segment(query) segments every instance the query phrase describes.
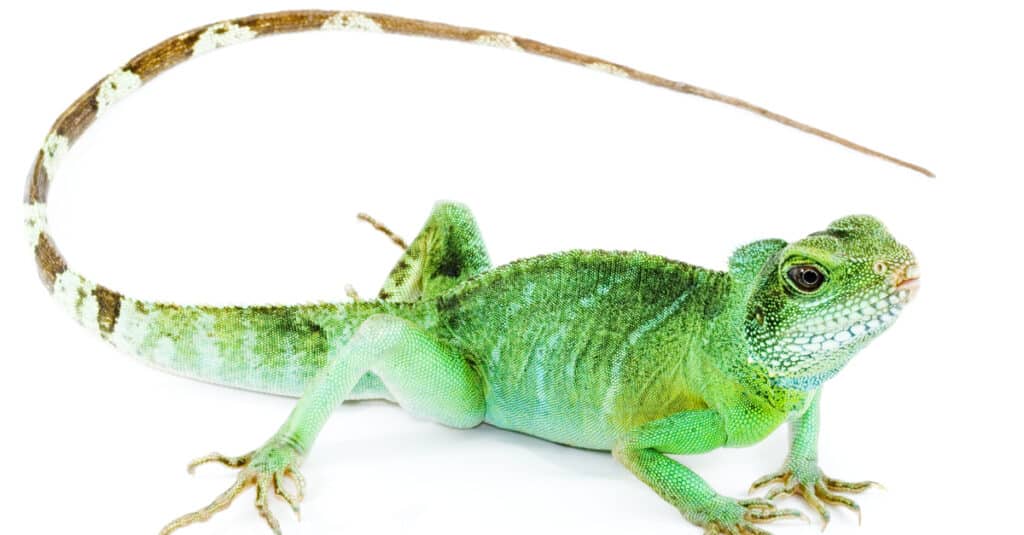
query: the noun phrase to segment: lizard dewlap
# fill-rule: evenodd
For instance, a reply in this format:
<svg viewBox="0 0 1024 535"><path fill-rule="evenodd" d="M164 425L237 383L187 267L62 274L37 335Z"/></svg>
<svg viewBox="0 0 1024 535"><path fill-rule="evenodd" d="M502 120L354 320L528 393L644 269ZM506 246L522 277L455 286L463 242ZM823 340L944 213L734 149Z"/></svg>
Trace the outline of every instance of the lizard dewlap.
<svg viewBox="0 0 1024 535"><path fill-rule="evenodd" d="M475 43L548 57L747 109L784 124L927 174L926 170L734 98L522 37L380 14L292 10L225 21L179 34L136 56L92 87L60 116L45 139L32 168L25 197L26 230L44 286L76 320L116 346L161 369L195 379L258 391L300 397L291 415L263 445L237 458L212 453L191 463L219 462L241 470L234 484L209 505L170 522L160 532L165 535L224 509L247 487L256 487L256 509L276 534L281 530L268 505L275 495L297 511L306 485L298 469L331 413L347 399L389 399L411 413L457 428L472 428L484 422L571 446L607 451L683 515L712 534L764 534L755 524L800 515L797 511L776 509L771 499L798 493L828 521L827 503L860 510L844 493L864 491L871 482L849 483L827 477L816 464L821 388L862 348L892 325L917 288L918 268L912 253L872 216L845 216L793 243L769 238L737 248L723 272L639 252L570 251L493 266L469 208L458 203L438 202L419 234L409 245L371 218L362 216L405 249L376 298L339 303L236 307L187 306L137 300L73 271L60 253L46 223L48 192L62 157L99 115L158 74L198 54L279 32L346 29L433 37ZM754 487L778 483L764 498L736 499L718 494L699 476L666 454L697 454L721 447L753 445L788 420L793 429L790 453L780 471L755 481ZM284 479L294 480L296 493L289 491Z"/></svg>

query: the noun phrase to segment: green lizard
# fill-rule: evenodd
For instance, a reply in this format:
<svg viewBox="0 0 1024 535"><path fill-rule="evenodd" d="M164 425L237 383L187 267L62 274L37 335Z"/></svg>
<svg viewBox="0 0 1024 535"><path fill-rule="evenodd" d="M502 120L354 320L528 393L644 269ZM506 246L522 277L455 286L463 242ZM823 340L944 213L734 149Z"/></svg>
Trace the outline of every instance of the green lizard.
<svg viewBox="0 0 1024 535"><path fill-rule="evenodd" d="M56 121L31 170L25 201L28 234L44 284L74 318L113 344L162 369L200 380L300 398L289 418L263 446L236 458L213 453L189 465L217 462L241 469L235 484L206 507L170 522L161 534L210 518L249 486L256 487L256 509L275 533L281 532L267 501L276 494L297 512L305 484L298 468L330 414L346 399L389 399L413 414L461 429L485 423L573 446L607 451L706 533L765 533L753 524L801 514L773 507L773 497L798 493L828 521L827 503L860 509L840 492L860 492L872 483L848 483L826 477L816 464L821 386L892 322L916 291L918 271L913 255L871 216L848 216L792 244L776 239L759 240L735 250L724 273L638 252L572 251L492 266L472 215L462 204L439 202L418 236L409 244L375 300L288 306L224 307L184 306L132 299L70 270L47 229L46 204L50 182L62 156L99 114L148 79L194 55L262 35L311 29L354 29L436 37L522 50L720 101L928 174L926 170L730 97L531 40L498 33L377 14L305 11L264 14L205 26L169 39L142 53L89 90ZM765 497L739 500L720 495L695 473L667 456L755 444L787 420L794 429L790 454L781 471L755 481L754 488L779 482ZM287 478L294 480L296 494L284 486Z"/></svg>

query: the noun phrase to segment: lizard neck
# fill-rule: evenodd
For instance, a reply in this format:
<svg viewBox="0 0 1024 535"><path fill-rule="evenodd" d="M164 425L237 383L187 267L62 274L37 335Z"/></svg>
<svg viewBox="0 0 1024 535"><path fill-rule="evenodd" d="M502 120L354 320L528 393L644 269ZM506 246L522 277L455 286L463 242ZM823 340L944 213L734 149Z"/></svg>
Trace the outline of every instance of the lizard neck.
<svg viewBox="0 0 1024 535"><path fill-rule="evenodd" d="M735 385L734 391L738 396L756 398L777 411L788 414L801 409L817 388L802 388L779 381L771 376L763 361L756 353L755 347L748 341L745 324L747 312L746 307L749 296L749 288L737 281L728 288L728 297L724 301L727 305L713 327L709 337L709 346L705 354L710 360L709 365Z"/></svg>

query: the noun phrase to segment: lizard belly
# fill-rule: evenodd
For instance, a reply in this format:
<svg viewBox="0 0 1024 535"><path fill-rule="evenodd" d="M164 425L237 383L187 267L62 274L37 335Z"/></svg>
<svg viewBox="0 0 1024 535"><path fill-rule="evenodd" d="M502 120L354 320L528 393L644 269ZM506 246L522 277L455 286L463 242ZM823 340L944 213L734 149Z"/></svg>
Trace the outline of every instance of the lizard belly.
<svg viewBox="0 0 1024 535"><path fill-rule="evenodd" d="M650 379L642 384L635 383L634 364L644 355L620 355L616 358L598 360L607 366L602 369L584 356L545 359L543 350L524 356L516 356L484 371L486 402L485 421L493 426L520 432L562 444L588 449L611 450L618 439L633 429L651 421L683 411L704 409L708 405L687 386L685 380L671 372ZM507 365L530 362L522 367Z"/></svg>
<svg viewBox="0 0 1024 535"><path fill-rule="evenodd" d="M654 357L642 349L634 350L623 344L620 336L592 332L585 335L574 330L571 325L549 324L507 339L501 339L480 362L486 397L485 421L491 425L520 432L562 444L589 449L610 450L625 432L646 422L684 410L705 407L704 402L689 392L681 369Z"/></svg>
<svg viewBox="0 0 1024 535"><path fill-rule="evenodd" d="M549 354L543 346L528 353L513 355L494 353L498 360L485 368L484 374L486 401L485 421L494 426L520 432L562 444L591 449L611 449L619 432L609 414L602 405L604 388L597 384L587 382L587 376L579 377L578 360Z"/></svg>

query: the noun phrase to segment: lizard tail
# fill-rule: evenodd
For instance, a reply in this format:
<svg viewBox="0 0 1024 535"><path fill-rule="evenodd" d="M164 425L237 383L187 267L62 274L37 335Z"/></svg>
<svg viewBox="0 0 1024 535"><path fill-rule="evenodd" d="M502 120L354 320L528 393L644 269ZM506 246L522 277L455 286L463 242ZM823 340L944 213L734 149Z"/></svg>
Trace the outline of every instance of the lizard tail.
<svg viewBox="0 0 1024 535"><path fill-rule="evenodd" d="M135 299L91 280L69 269L46 232L44 206L36 204L32 217L36 217L34 246L41 277L56 301L78 322L116 347L163 371L188 378L236 388L297 397L323 367L334 350L344 345L362 322L375 314L389 313L422 323L421 312L414 303L391 303L380 301L305 304L285 306L188 306ZM349 399L390 398L385 387L371 373L355 387Z"/></svg>
<svg viewBox="0 0 1024 535"><path fill-rule="evenodd" d="M278 354L294 354L309 365L296 367L289 373L298 376L309 373L324 354L316 333L332 328L343 334L352 322L387 305L381 303L240 308L181 307L136 301L70 270L47 227L46 204L52 179L62 157L91 124L112 105L160 73L192 57L228 45L279 33L326 29L358 30L427 37L480 44L520 51L586 67L682 93L691 94L757 113L771 120L929 175L927 170L735 98L681 82L672 81L622 65L525 38L495 32L380 14L313 10L261 14L215 23L178 34L136 56L91 87L59 116L46 137L30 171L24 199L26 228L41 278L47 289L82 323L122 348L158 359L165 358L164 367L193 377L258 389L291 393L299 379L240 378L232 375L230 359L254 358L266 344L279 343L298 344L299 349L275 348ZM302 339L288 335L273 343L270 337L253 337L255 332L302 332L304 328L312 333ZM269 361L263 368L277 372L283 367ZM348 318L325 327L328 317ZM169 335L174 332L192 333L178 340Z"/></svg>
<svg viewBox="0 0 1024 535"><path fill-rule="evenodd" d="M366 318L379 313L393 313L414 321L421 321L414 303L388 303L381 301L318 303L284 306L188 306L139 300L95 282L68 268L49 236L45 222L45 204L37 203L30 206L29 224L41 279L56 301L79 323L116 347L163 371L188 378L243 389L296 397L326 364L333 350L343 345ZM387 391L376 377L368 374L356 387L351 399L388 398Z"/></svg>

